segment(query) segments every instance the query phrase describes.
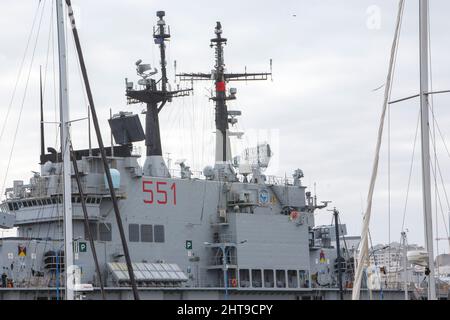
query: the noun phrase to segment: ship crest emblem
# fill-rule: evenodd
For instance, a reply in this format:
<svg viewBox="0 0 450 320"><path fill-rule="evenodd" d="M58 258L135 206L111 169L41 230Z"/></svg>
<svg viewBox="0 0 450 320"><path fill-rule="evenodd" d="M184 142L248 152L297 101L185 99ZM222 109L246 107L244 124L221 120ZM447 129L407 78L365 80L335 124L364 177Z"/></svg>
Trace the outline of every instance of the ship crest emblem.
<svg viewBox="0 0 450 320"><path fill-rule="evenodd" d="M267 204L269 201L269 194L267 190L261 190L259 194L259 202L262 204Z"/></svg>
<svg viewBox="0 0 450 320"><path fill-rule="evenodd" d="M320 263L326 263L326 261L325 254L323 250L321 250L320 253Z"/></svg>
<svg viewBox="0 0 450 320"><path fill-rule="evenodd" d="M18 256L21 257L26 257L26 247L23 245L19 245L18 248Z"/></svg>

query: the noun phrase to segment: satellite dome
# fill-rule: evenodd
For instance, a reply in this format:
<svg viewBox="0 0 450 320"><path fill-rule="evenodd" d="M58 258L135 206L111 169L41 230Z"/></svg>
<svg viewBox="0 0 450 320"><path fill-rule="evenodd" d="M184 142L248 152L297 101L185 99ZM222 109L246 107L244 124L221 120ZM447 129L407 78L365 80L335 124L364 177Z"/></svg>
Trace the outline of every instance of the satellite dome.
<svg viewBox="0 0 450 320"><path fill-rule="evenodd" d="M203 170L203 174L206 178L211 179L214 177L214 171L213 167L209 166L206 166Z"/></svg>
<svg viewBox="0 0 450 320"><path fill-rule="evenodd" d="M119 170L112 168L110 168L109 171L110 171L113 187L115 189L119 189L120 187L120 174ZM104 180L106 189L109 190L109 188L107 178L105 173L104 176Z"/></svg>

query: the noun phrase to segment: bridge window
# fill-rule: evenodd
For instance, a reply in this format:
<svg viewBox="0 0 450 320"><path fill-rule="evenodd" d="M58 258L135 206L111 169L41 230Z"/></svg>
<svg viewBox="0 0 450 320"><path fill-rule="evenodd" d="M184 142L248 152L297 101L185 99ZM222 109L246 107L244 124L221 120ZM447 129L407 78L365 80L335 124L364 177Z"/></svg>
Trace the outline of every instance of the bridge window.
<svg viewBox="0 0 450 320"><path fill-rule="evenodd" d="M288 270L287 274L288 278L288 287L291 288L297 288L298 286L298 282L297 271L295 270Z"/></svg>
<svg viewBox="0 0 450 320"><path fill-rule="evenodd" d="M240 287L250 287L250 274L248 269L240 269L239 272Z"/></svg>
<svg viewBox="0 0 450 320"><path fill-rule="evenodd" d="M279 288L285 288L286 286L286 274L285 270L276 270L276 286Z"/></svg>
<svg viewBox="0 0 450 320"><path fill-rule="evenodd" d="M299 277L300 287L303 288L308 288L310 287L309 278L309 272L305 270L299 270Z"/></svg>
<svg viewBox="0 0 450 320"><path fill-rule="evenodd" d="M274 286L274 274L273 270L264 270L264 287L269 288L273 288Z"/></svg>
<svg viewBox="0 0 450 320"><path fill-rule="evenodd" d="M262 287L262 274L261 270L255 269L257 270L252 270L252 287L258 288Z"/></svg>

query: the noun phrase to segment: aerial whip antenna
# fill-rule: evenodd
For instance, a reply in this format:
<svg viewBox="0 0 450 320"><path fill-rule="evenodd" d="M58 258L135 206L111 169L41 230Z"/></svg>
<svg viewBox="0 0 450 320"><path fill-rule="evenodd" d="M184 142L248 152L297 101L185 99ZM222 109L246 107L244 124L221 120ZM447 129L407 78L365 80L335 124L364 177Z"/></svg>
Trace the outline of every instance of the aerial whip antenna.
<svg viewBox="0 0 450 320"><path fill-rule="evenodd" d="M42 74L42 68L40 65L40 136L41 144L40 146L41 150L41 154L40 163L43 164L43 160L45 155L45 146L44 127L44 120L43 101L43 93Z"/></svg>

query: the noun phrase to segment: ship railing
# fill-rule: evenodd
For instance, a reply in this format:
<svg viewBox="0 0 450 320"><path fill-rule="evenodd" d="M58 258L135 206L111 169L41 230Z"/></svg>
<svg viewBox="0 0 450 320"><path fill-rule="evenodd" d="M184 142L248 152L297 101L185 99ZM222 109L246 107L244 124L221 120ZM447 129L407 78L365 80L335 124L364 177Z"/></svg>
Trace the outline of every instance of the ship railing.
<svg viewBox="0 0 450 320"><path fill-rule="evenodd" d="M215 240L216 243L232 243L233 241L233 235L230 233L222 233L224 234L219 234Z"/></svg>
<svg viewBox="0 0 450 320"><path fill-rule="evenodd" d="M266 177L266 184L275 185L293 185L294 181L292 178L282 177L270 175L269 175L267 176Z"/></svg>
<svg viewBox="0 0 450 320"><path fill-rule="evenodd" d="M171 177L176 178L182 178L182 170L178 169L169 169L169 174L170 172ZM201 171L191 170L192 176L191 174L191 179L204 179L203 172Z"/></svg>
<svg viewBox="0 0 450 320"><path fill-rule="evenodd" d="M283 177L271 175L267 175L266 178L266 184L273 185L292 185L294 184L294 180L293 178ZM191 170L192 176L191 174L191 179L205 179L205 176L204 176L202 171L198 170ZM169 169L169 174L170 172L171 177L178 178L182 178L182 170L178 169ZM242 182L244 181L244 177L243 177L239 175L238 178L239 181Z"/></svg>
<svg viewBox="0 0 450 320"><path fill-rule="evenodd" d="M209 264L211 266L222 266L224 265L224 261L222 256L218 256L220 257L214 257L210 259ZM237 256L235 255L227 255L226 264L229 265L237 265Z"/></svg>
<svg viewBox="0 0 450 320"><path fill-rule="evenodd" d="M134 145L132 146L132 150L131 152L132 156L137 156L141 157L142 153L142 147L140 146Z"/></svg>
<svg viewBox="0 0 450 320"><path fill-rule="evenodd" d="M18 200L46 198L50 195L59 195L63 193L64 183L60 182L49 187L41 188L33 188L27 192L23 192L20 197L17 198ZM85 181L81 181L82 187L85 195L90 194L95 194L102 195L109 194L109 190L106 185L102 183L98 184L90 184ZM118 195L124 194L126 190L125 185L121 185L115 189ZM72 181L72 192L76 194L78 191L78 187L74 181ZM12 197L7 198L12 200Z"/></svg>
<svg viewBox="0 0 450 320"><path fill-rule="evenodd" d="M107 185L103 183L95 184L89 184L85 181L81 181L83 191L85 195L87 194L91 194L108 195L110 194L109 189ZM121 185L117 188L115 188L116 193L119 197L120 196L124 194L126 189L125 185ZM58 183L57 187L56 189L58 194L62 194L64 186L63 183ZM72 182L72 192L74 193L78 193L78 187L75 182Z"/></svg>

